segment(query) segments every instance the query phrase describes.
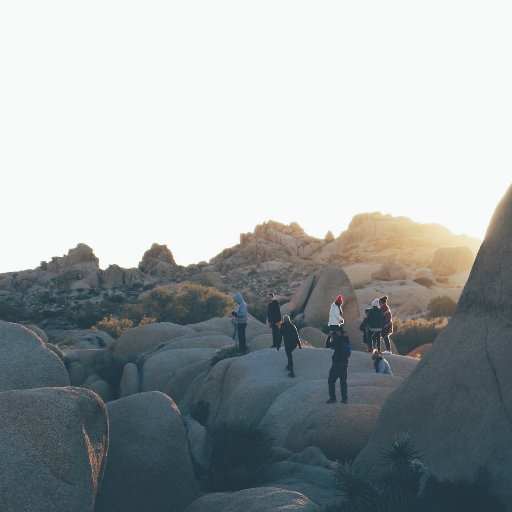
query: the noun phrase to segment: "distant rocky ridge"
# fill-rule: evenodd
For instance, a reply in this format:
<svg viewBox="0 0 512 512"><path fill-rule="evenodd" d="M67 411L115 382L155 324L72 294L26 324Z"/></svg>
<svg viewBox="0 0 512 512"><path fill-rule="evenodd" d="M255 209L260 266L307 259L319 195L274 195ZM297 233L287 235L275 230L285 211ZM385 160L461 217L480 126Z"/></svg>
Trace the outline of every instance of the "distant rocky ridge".
<svg viewBox="0 0 512 512"><path fill-rule="evenodd" d="M48 328L88 328L87 319L91 310L108 312L108 301L134 300L143 291L158 285L188 281L215 287L223 291L241 290L260 296L271 289L282 298L289 299L309 275L326 265L342 267L353 280L349 267L361 273L361 265L365 265L363 285L373 281L413 280L421 276L433 283L443 286L463 286L480 244L478 239L452 234L441 225L416 223L405 217L395 217L378 213L355 215L348 229L335 238L329 232L324 239L308 236L296 222L287 225L271 220L256 226L254 233L240 234L240 244L224 250L209 261L186 266L178 265L167 246L155 243L143 256L137 268L124 269L116 264L102 270L92 248L80 243L65 255L42 262L36 269L0 274L0 319L33 322ZM65 314L70 309L76 310L74 315Z"/></svg>

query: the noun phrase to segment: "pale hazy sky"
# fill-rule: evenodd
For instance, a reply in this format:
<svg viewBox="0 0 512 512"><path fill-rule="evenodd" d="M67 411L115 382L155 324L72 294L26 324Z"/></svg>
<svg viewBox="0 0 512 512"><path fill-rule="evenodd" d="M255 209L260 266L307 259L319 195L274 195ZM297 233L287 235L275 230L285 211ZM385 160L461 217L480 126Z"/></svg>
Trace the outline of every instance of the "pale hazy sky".
<svg viewBox="0 0 512 512"><path fill-rule="evenodd" d="M153 242L168 245L180 265L206 260L239 242L239 235L270 219L286 223L297 221L309 235L323 237L329 229L337 236L357 213L372 211L408 216L416 221L441 223L453 231L482 238L495 207L511 183L512 73L509 54L512 47L512 4L508 1L277 1L150 1L0 0L0 146L2 243L0 273L30 268L83 242L92 247L103 269L113 262L124 267L135 267Z"/></svg>

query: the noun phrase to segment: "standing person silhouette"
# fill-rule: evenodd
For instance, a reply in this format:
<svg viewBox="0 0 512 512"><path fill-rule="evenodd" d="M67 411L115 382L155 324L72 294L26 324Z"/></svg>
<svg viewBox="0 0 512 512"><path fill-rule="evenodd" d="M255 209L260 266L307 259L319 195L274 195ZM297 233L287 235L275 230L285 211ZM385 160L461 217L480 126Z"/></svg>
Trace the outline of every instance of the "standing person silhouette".
<svg viewBox="0 0 512 512"><path fill-rule="evenodd" d="M287 356L288 362L287 367L289 377L295 377L292 353L296 348L302 349L299 335L296 326L292 322L288 315L283 315L283 321L280 327L280 332L282 336L284 343L285 351ZM279 341L279 345L277 346L278 350L281 342L281 341Z"/></svg>
<svg viewBox="0 0 512 512"><path fill-rule="evenodd" d="M384 296L379 299L379 303L381 311L383 315L383 321L382 338L384 341L386 348L383 354L391 354L390 336L393 332L393 327L392 314L387 302L389 297Z"/></svg>
<svg viewBox="0 0 512 512"><path fill-rule="evenodd" d="M281 316L280 305L278 301L273 293L269 292L266 297L268 302L267 311L267 324L271 327L272 333L272 343L271 348L277 348L281 343L281 336L279 328L281 321Z"/></svg>
<svg viewBox="0 0 512 512"><path fill-rule="evenodd" d="M232 312L233 317L235 321L237 329L239 345L239 350L241 354L245 354L247 351L246 335L245 334L246 329L248 320L248 312L247 305L244 300L241 293L236 293L233 297L234 301L238 306L236 310Z"/></svg>
<svg viewBox="0 0 512 512"><path fill-rule="evenodd" d="M377 349L380 354L381 350L381 335L384 321L383 317L382 312L379 306L379 299L377 298L372 301L372 306L368 315L368 325L370 333L372 345L372 349Z"/></svg>

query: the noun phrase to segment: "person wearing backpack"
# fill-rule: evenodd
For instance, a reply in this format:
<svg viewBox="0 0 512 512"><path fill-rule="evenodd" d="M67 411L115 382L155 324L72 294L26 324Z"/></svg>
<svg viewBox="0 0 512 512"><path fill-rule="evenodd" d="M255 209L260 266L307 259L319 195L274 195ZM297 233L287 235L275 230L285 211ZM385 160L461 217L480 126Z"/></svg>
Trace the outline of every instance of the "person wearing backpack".
<svg viewBox="0 0 512 512"><path fill-rule="evenodd" d="M368 314L368 325L370 333L372 346L373 349L377 349L380 354L381 351L381 335L383 327L384 321L383 315L381 310L379 306L379 299L377 298L372 302L372 306Z"/></svg>
<svg viewBox="0 0 512 512"><path fill-rule="evenodd" d="M329 372L328 383L329 399L325 402L329 404L336 403L335 385L338 378L340 382L341 402L345 404L348 402L347 386L348 360L351 354L351 345L349 337L344 332L343 326L340 326L339 330L334 331L332 335L326 341L326 347L334 350L331 360L332 364Z"/></svg>
<svg viewBox="0 0 512 512"><path fill-rule="evenodd" d="M393 332L393 327L392 314L390 309L388 305L388 296L384 296L379 299L379 303L381 311L383 315L383 321L382 338L384 341L386 348L383 354L391 354L390 336Z"/></svg>
<svg viewBox="0 0 512 512"><path fill-rule="evenodd" d="M298 332L296 326L292 323L290 318L288 315L284 315L279 331L284 343L285 350L288 360L287 368L289 377L295 377L294 370L292 353L296 347L302 349ZM277 349L279 350L281 342L281 340L278 341Z"/></svg>

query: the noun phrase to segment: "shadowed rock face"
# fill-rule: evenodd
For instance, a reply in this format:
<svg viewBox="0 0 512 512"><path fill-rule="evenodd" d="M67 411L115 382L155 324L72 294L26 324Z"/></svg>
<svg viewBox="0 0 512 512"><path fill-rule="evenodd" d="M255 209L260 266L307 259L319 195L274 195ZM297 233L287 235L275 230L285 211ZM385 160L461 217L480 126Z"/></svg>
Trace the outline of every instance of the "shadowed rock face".
<svg viewBox="0 0 512 512"><path fill-rule="evenodd" d="M506 502L511 503L512 455L512 389L510 376L512 328L512 186L496 210L453 318L414 371L385 403L375 430L366 447L357 458L357 464L371 467L374 461L375 453L398 433L409 432L417 448L423 453L430 473L442 479L467 480L474 478L481 467L489 469L492 490Z"/></svg>

